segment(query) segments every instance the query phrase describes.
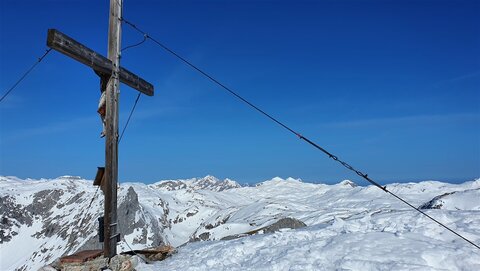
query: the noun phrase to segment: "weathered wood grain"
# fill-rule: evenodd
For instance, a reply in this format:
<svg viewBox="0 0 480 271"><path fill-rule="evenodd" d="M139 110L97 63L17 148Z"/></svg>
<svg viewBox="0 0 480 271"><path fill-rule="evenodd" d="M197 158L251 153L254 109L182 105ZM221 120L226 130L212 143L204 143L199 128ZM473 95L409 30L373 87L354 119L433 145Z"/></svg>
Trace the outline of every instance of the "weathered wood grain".
<svg viewBox="0 0 480 271"><path fill-rule="evenodd" d="M47 37L47 46L76 60L90 67L99 73L108 74L112 74L112 61L75 40L63 33L55 29L49 29ZM120 66L119 74L121 82L149 96L154 96L154 86L135 74Z"/></svg>

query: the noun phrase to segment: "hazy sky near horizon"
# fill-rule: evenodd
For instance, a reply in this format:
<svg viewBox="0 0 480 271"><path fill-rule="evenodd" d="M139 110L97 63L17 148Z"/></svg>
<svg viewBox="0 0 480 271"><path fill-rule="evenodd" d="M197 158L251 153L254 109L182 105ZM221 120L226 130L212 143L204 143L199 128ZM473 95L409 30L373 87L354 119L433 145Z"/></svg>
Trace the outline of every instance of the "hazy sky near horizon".
<svg viewBox="0 0 480 271"><path fill-rule="evenodd" d="M124 17L185 57L258 106L380 182L434 179L444 181L461 181L480 177L480 16L480 1L204 1L155 1L125 0ZM149 183L163 179L184 178L212 175L252 183L278 176L299 178L315 182L336 182L346 179L364 183L355 175L262 116L253 111L148 40L143 45L123 51L121 65L155 85L155 97L142 96L119 148L119 181L141 181ZM24 178L51 178L66 174L92 178L104 159L104 141L99 137L101 126L96 110L100 92L98 78L91 69L53 50L47 57L0 105L0 175L12 175ZM47 29L56 28L96 51L106 54L109 1L8 1L0 1L0 96L4 93L45 50ZM120 128L124 125L137 94L134 90L122 84L120 103ZM143 36L123 24L122 48L141 41Z"/></svg>

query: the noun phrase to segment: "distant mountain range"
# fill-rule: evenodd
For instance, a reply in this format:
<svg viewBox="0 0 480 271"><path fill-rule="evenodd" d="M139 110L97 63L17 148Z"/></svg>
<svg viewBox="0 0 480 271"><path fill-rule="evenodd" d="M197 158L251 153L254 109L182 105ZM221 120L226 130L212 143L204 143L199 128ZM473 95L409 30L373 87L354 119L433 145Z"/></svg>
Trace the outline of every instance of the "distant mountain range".
<svg viewBox="0 0 480 271"><path fill-rule="evenodd" d="M157 189L171 191L183 189L192 190L208 190L218 192L229 189L236 188L240 188L241 186L240 184L228 178L222 181L217 178L213 176L208 175L203 178L195 178L184 180L166 180L160 181L149 186Z"/></svg>
<svg viewBox="0 0 480 271"><path fill-rule="evenodd" d="M400 202L373 186L362 187L349 180L333 185L305 183L299 180L275 178L252 187L243 187L231 179L220 180L212 176L182 180L167 180L148 185L141 183L122 183L118 191L118 221L122 238L118 246L119 251L169 244L177 247L196 241L216 240L223 242L245 236L276 232L282 228L295 228L307 226L305 232L323 227L335 238L343 234L357 231L363 234L371 232L388 232L401 236L412 233L422 234L425 246L438 246L443 240L456 245L444 247L445 251L468 249L468 244L463 243L417 214ZM103 194L89 181L75 176L64 176L55 179L23 180L13 177L0 177L0 270L36 270L42 266L54 261L61 256L85 249L101 248L98 238L98 217L103 215ZM459 185L430 181L418 183L392 184L387 186L389 190L401 195L420 208L436 210L443 219L451 223L474 239L480 239L480 179ZM428 233L432 230L442 236Z"/></svg>

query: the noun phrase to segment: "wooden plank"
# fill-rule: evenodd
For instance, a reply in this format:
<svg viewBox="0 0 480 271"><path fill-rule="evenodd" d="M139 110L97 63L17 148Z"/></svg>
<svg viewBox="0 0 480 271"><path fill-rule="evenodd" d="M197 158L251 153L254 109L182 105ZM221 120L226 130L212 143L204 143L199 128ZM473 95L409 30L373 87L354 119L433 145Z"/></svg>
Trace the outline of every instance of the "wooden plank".
<svg viewBox="0 0 480 271"><path fill-rule="evenodd" d="M108 75L112 74L112 61L98 53L78 42L72 38L55 29L49 29L47 37L47 46L76 60L90 67L96 71ZM120 66L120 81L125 84L149 96L154 96L154 86L135 74Z"/></svg>
<svg viewBox="0 0 480 271"><path fill-rule="evenodd" d="M127 251L122 253L122 254L133 255L143 254L148 260L155 261L161 261L165 259L177 251L172 246L166 245L168 246L163 246L146 249L140 250Z"/></svg>
<svg viewBox="0 0 480 271"><path fill-rule="evenodd" d="M119 82L120 64L121 24L120 19L122 15L121 13L123 0L110 0L109 32L108 33L108 58L113 64L112 69L112 73L106 87L106 109L105 122L106 126L105 149L105 187L104 191L105 199L104 234L105 238L104 243L104 255L110 259L117 254L117 238L118 234L117 229L117 194L118 172L118 110L119 90L120 80Z"/></svg>
<svg viewBox="0 0 480 271"><path fill-rule="evenodd" d="M101 256L103 252L102 250L83 250L85 251L80 251L74 254L67 256L61 257L60 260L61 263L82 263L96 258Z"/></svg>

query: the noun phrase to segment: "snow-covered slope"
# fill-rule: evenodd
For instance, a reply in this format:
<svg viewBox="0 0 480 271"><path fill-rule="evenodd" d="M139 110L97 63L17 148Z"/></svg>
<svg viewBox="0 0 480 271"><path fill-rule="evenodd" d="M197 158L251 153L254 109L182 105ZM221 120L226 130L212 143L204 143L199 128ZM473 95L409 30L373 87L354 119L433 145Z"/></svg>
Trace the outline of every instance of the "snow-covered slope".
<svg viewBox="0 0 480 271"><path fill-rule="evenodd" d="M226 192L249 197L256 202L242 208L247 211L240 216L247 221L253 221L284 216L294 217L305 222L308 226L302 229L284 230L271 234L259 234L234 240L191 243L179 249L178 253L171 258L154 266L142 265L140 270L480 270L479 250L445 230L375 187L360 187L346 181L336 185L318 185L275 179L253 188L245 188ZM431 182L400 184L392 184L387 187L417 205L422 205L448 192L449 198L441 197L445 205L456 207L425 211L476 243L480 244L480 214L478 207L480 200L480 180L459 185ZM228 221L223 227L230 226Z"/></svg>
<svg viewBox="0 0 480 271"><path fill-rule="evenodd" d="M125 240L134 249L166 243L180 248L172 258L155 265L142 265L139 270L347 270L480 270L480 256L475 248L422 216L374 186L361 187L350 181L344 181L335 185L305 183L299 180L275 178L252 187L242 187L230 180L221 181L211 176L198 179L165 181L149 185L138 183L124 183L119 188L119 221L123 238L118 251L128 250ZM100 190L96 195L92 182L69 176L51 180L20 180L13 177L0 177L0 270L34 270L62 255L71 253L79 249L98 247L97 235L97 217L102 215L103 204ZM388 189L398 194L475 242L480 244L480 179L458 185L429 181L425 182L388 185ZM292 218L306 224L305 228L270 233L267 227L283 218ZM236 239L247 234L255 234Z"/></svg>

